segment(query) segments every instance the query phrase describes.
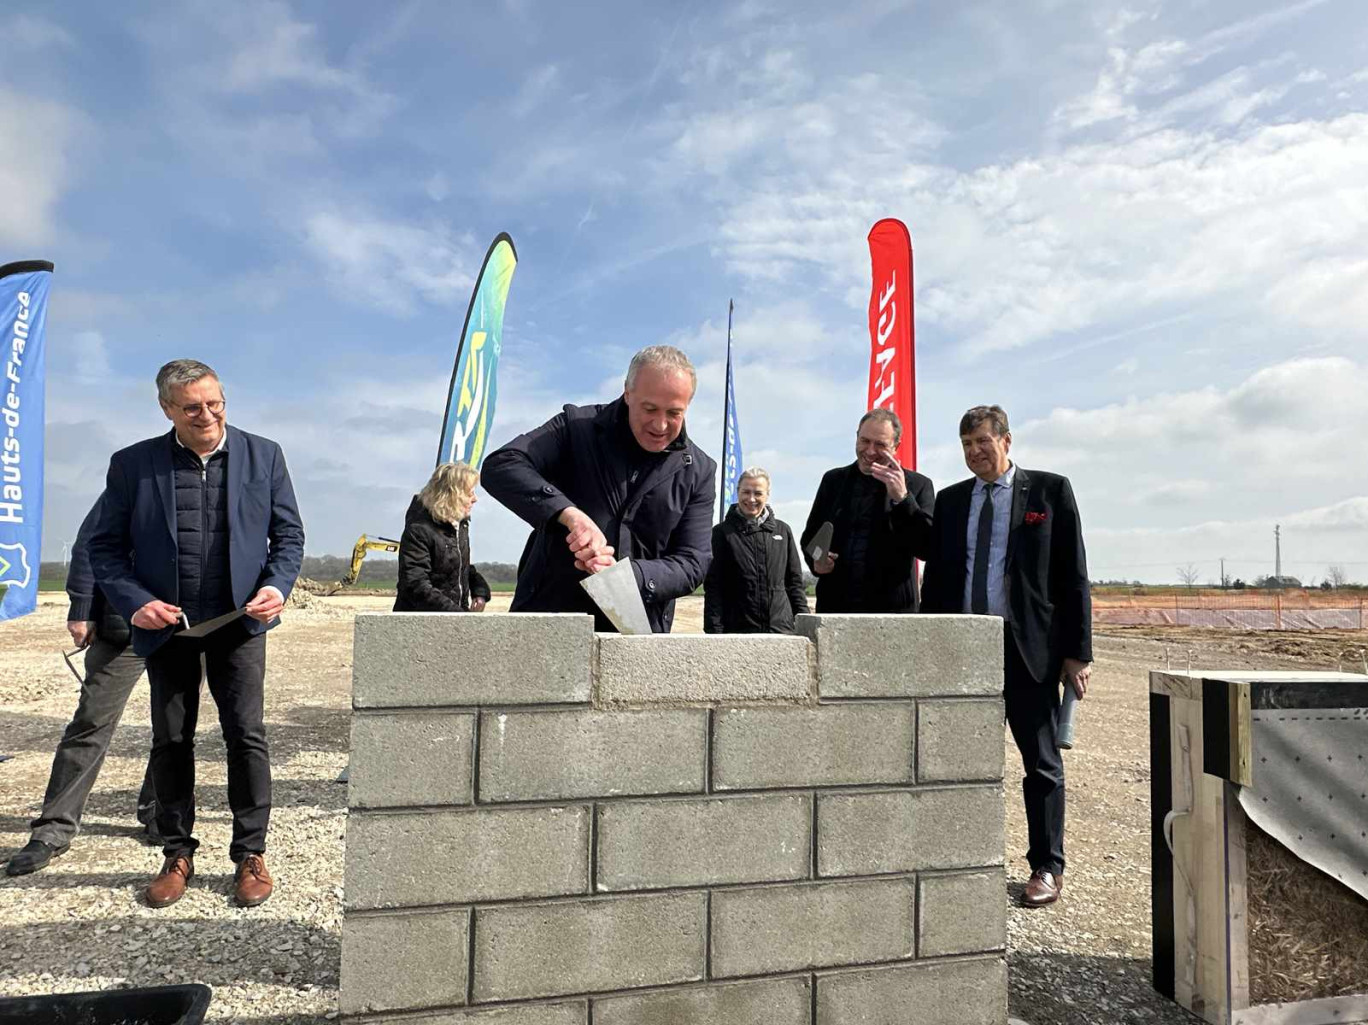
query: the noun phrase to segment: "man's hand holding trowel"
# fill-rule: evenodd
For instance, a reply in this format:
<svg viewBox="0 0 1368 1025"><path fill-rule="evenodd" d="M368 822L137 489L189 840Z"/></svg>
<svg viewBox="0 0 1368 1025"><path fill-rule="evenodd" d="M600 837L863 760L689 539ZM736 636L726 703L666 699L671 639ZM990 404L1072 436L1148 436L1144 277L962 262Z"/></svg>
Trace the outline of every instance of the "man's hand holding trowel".
<svg viewBox="0 0 1368 1025"><path fill-rule="evenodd" d="M616 629L626 635L649 634L652 629L630 560L616 561L613 547L607 544L605 536L595 522L578 508L570 507L563 511L558 518L569 531L567 542L577 569L589 575L580 584Z"/></svg>
<svg viewBox="0 0 1368 1025"><path fill-rule="evenodd" d="M608 568L615 564L614 548L608 544L605 536L594 520L581 510L572 506L562 511L558 519L568 529L567 544L574 559L575 569L592 574Z"/></svg>

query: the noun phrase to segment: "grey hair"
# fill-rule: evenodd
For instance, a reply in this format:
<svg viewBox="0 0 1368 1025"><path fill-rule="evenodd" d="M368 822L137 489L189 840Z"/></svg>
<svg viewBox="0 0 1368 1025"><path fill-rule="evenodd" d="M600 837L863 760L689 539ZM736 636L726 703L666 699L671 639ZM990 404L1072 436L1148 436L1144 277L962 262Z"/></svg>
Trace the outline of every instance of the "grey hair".
<svg viewBox="0 0 1368 1025"><path fill-rule="evenodd" d="M1001 438L1011 432L1007 415L1004 409L998 405L982 406L971 407L960 419L959 430L961 437L971 434L984 422L989 422L996 436Z"/></svg>
<svg viewBox="0 0 1368 1025"><path fill-rule="evenodd" d="M741 481L749 478L758 480L762 479L772 488L772 481L769 472L763 468L758 466L755 466L744 469L738 480L738 488Z"/></svg>
<svg viewBox="0 0 1368 1025"><path fill-rule="evenodd" d="M633 388L639 371L645 366L653 366L680 371L687 373L691 381L691 396L697 391L697 375L693 365L685 353L675 347L667 345L654 345L642 349L633 356L626 374L625 387L628 391Z"/></svg>
<svg viewBox="0 0 1368 1025"><path fill-rule="evenodd" d="M159 401L165 404L171 404L171 389L191 384L206 377L212 377L219 380L215 371L205 363L191 359L177 359L169 362L162 366L156 376Z"/></svg>
<svg viewBox="0 0 1368 1025"><path fill-rule="evenodd" d="M894 447L900 443L903 430L902 422L895 412L885 408L877 407L863 415L857 426L857 433L868 422L873 421L879 423L885 423L890 425L894 434Z"/></svg>

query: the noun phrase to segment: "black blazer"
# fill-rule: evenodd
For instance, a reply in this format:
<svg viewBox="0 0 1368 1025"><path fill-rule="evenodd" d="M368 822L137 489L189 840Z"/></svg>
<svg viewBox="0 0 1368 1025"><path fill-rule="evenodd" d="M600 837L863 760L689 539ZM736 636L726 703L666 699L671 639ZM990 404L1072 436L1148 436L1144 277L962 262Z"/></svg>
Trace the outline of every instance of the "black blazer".
<svg viewBox="0 0 1368 1025"><path fill-rule="evenodd" d="M579 584L586 574L576 569L565 540L569 534L556 517L571 505L590 515L614 548L616 558L631 558L653 632L670 632L676 598L692 593L703 581L710 562L716 463L683 433L636 484L629 483L633 440L627 432L623 399L602 405L579 407L570 405L542 426L517 437L486 458L480 480L488 493L534 528L521 556L512 611L584 612L596 615L596 628L606 632L614 629Z"/></svg>
<svg viewBox="0 0 1368 1025"><path fill-rule="evenodd" d="M1040 684L1057 681L1064 657L1092 661L1090 591L1080 519L1070 482L1061 475L1016 467L1004 576L1004 586L1010 618L1008 626L1029 672ZM923 580L922 612L964 613L964 592L969 570L966 562L968 517L975 477L943 489L936 500L934 523L934 552L928 561Z"/></svg>
<svg viewBox="0 0 1368 1025"><path fill-rule="evenodd" d="M87 545L95 581L118 613L126 618L154 599L177 605L179 597L178 553L174 503L173 430L116 452L111 458L99 519ZM304 530L283 454L277 442L228 426L228 482L229 563L233 602L240 608L263 586L275 586L287 599L302 565ZM133 647L137 655L148 656L170 637L176 627L155 631L132 627ZM249 617L243 619L247 632L256 635L269 627Z"/></svg>
<svg viewBox="0 0 1368 1025"><path fill-rule="evenodd" d="M810 569L813 562L806 549L825 520L832 522L834 529L831 548L839 557L832 573L817 577L816 606L819 613L863 612L880 613L917 612L918 594L915 559L928 558L931 552L932 518L935 495L931 480L922 474L903 468L909 495L901 502L891 506L885 515L877 517L870 534L865 595L852 594L852 583L839 558L852 528L851 490L863 476L856 462L827 471L821 482L801 538L802 554Z"/></svg>

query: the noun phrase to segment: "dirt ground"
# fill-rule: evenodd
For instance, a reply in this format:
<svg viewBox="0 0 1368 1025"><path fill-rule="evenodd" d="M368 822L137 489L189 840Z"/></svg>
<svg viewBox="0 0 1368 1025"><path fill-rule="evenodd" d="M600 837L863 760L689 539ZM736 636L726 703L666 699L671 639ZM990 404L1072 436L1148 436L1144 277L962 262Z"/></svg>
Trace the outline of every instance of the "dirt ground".
<svg viewBox="0 0 1368 1025"><path fill-rule="evenodd" d="M353 615L360 609L388 609L390 598L366 596L315 599L309 608L290 611L268 645L267 710L276 786L268 861L279 882L275 897L257 910L232 907L223 749L208 700L202 710L199 752L199 875L185 899L157 912L138 902L140 888L159 865L159 851L140 845L132 812L150 740L146 683L139 683L87 808L82 834L67 854L36 875L0 879L0 996L203 980L216 990L208 1021L289 1025L334 1017L339 963L345 787L334 782L346 762ZM1035 1025L1105 1025L1112 1022L1185 1023L1197 1021L1150 989L1148 670L1159 667L1358 669L1368 636L1362 633L1273 634L1183 629L1113 629L1097 639L1093 688L1078 712L1078 745L1066 757L1069 784L1068 869L1064 898L1049 910L1009 909L1010 1013ZM27 841L27 822L39 808L54 747L75 705L77 684L63 663L65 596L45 594L37 614L0 626L0 765L0 860ZM1012 897L1025 879L1025 826L1016 779L1016 751L1004 737L1008 758L1008 872ZM681 602L676 631L701 630L701 600Z"/></svg>

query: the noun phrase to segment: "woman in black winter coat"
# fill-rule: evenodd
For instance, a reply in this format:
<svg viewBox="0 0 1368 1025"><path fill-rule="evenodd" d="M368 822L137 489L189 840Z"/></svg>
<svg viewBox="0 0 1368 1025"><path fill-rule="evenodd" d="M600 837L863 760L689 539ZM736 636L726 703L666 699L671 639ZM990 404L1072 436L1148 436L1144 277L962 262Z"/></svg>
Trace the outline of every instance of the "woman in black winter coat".
<svg viewBox="0 0 1368 1025"><path fill-rule="evenodd" d="M471 563L469 539L469 512L476 500L474 490L478 482L478 473L466 463L440 463L420 493L414 497L406 515L406 525L400 541L398 593L393 611L423 611L442 612L483 611L491 595L487 582Z"/></svg>
<svg viewBox="0 0 1368 1025"><path fill-rule="evenodd" d="M803 575L803 566L791 528L776 517L769 506L770 478L766 470L756 467L745 470L738 484L738 501L712 532L712 561L705 580L704 630L708 633L793 633L795 616L809 611Z"/></svg>

